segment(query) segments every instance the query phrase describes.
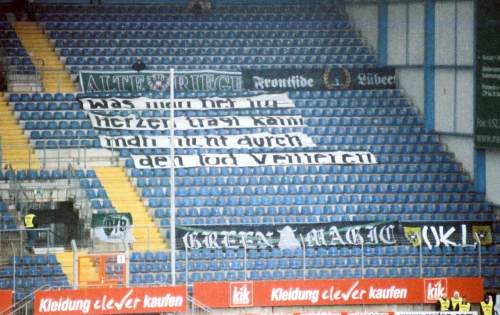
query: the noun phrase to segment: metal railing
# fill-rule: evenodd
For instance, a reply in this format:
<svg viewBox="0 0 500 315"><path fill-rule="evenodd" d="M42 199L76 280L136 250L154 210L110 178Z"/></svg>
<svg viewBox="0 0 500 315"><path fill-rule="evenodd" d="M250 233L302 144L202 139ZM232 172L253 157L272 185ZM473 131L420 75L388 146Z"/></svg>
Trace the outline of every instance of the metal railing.
<svg viewBox="0 0 500 315"><path fill-rule="evenodd" d="M170 284L169 278L176 277L177 281L190 286L193 281L210 281L203 278L203 273L210 273L213 281L246 281L268 279L276 279L272 272L279 274L278 279L325 279L348 278L383 278L392 277L403 278L446 277L465 276L465 275L445 273L439 274L432 270L441 268L456 269L461 265L449 265L445 266L438 262L440 256L457 257L461 259L469 258L470 262L467 267L474 271L466 276L481 277L483 261L480 246L471 246L466 253L459 254L455 251L437 254L434 252L418 248L410 254L399 258L407 258L406 265L396 263L393 259L398 254L388 255L374 255L374 247L361 243L353 246L349 255L340 254L336 257L328 256L311 256L309 250L318 248L304 247L293 250L285 250L280 258L269 255L264 259L252 249L239 248L227 250L233 254L215 254L214 250L208 249L191 250L183 249L177 250L176 268L173 275L168 268L158 271L166 277L165 283L159 283L157 279L152 282L143 281L139 282L132 277L132 285L149 286ZM138 265L153 263L169 265L170 250L163 250L164 258L160 261L145 257L132 262L137 265L131 267L138 269ZM395 276L393 271L404 269L413 270L406 274L399 273ZM268 277L255 277L256 272L268 272ZM272 261L274 265L268 264L264 268L260 264L263 260ZM134 249L131 258L137 251L147 253L147 251ZM152 249L148 255L155 255L157 251ZM318 267L315 263L323 259L322 265ZM287 275L287 271L293 271L293 278ZM214 262L220 269L209 265ZM379 269L384 271L383 274L376 273ZM205 256L204 251L212 253ZM216 273L222 275L217 279ZM134 274L142 274L136 270ZM326 276L321 271L327 271Z"/></svg>
<svg viewBox="0 0 500 315"><path fill-rule="evenodd" d="M30 293L20 300L15 302L10 309L5 310L2 312L0 312L0 315L28 315L34 313L34 297L37 292L42 291L56 289L48 285L43 286L38 288Z"/></svg>
<svg viewBox="0 0 500 315"><path fill-rule="evenodd" d="M188 305L188 314L194 315L201 314L209 314L213 313L213 310L199 301L188 295L187 299Z"/></svg>
<svg viewBox="0 0 500 315"><path fill-rule="evenodd" d="M256 265L258 261L263 259L252 254L253 249L241 248L233 250L242 253L236 258L201 258L197 257L197 262L204 260L207 265L214 260L239 260L244 264L239 268L229 269L225 267L218 270L202 270L198 269L190 270L191 260L195 257L194 250L177 250L176 271L171 277L178 277L176 273L184 275L176 279L188 286L192 285L191 279L194 273L207 272L240 272L244 273L244 279L232 279L225 276L221 280L226 281L249 280L255 280L252 276L252 272L259 269ZM368 270L375 264L369 260L383 258L374 256L372 250L374 246L368 246L362 242L358 242L351 248L357 248L356 255L342 256L346 259L351 259L357 263L348 267L339 267L334 264L329 268L333 269L340 268L352 270L354 278L377 278L376 274L370 274ZM302 247L295 249L294 257L269 258L267 259L282 260L292 264L292 261L300 261L299 265L288 267L303 271L302 277L294 277L305 279L319 279L318 273L309 273L318 269L314 263L315 257L308 256L310 247L305 247L302 241ZM437 266L427 260L433 253L418 249L408 256L415 262L412 266L420 272L411 277L426 277L425 268ZM109 250L105 253L123 254L126 260L126 280L118 286L128 286L128 279L131 273L128 263L138 263L130 261L129 248L126 242L120 242L115 251ZM210 314L211 310L188 295L188 314ZM464 255L477 257L478 271L477 276L481 276L481 266L482 262L480 246L470 246L471 251ZM73 240L73 260L70 266L65 266L73 269L78 268L78 248ZM23 310L30 309L28 299L32 299L32 294L21 302L17 302L15 310ZM167 278L165 282L139 283L132 282L130 286L148 286L169 285ZM168 259L173 253L167 249L163 262L168 265ZM378 260L376 265L382 268L395 268L394 266L381 264ZM278 271L284 271L277 265L272 269ZM336 261L337 257L330 257L322 258ZM150 262L147 260L138 262L142 265ZM457 255L454 251L448 255ZM74 276L74 280L78 281L78 276ZM103 254L95 253L96 257ZM177 264L183 262L184 266ZM330 279L342 277L330 277ZM167 267L165 273L169 272ZM73 287L77 289L78 285ZM195 251L203 251L203 249Z"/></svg>
<svg viewBox="0 0 500 315"><path fill-rule="evenodd" d="M67 147L59 146L57 142L49 145L47 138L44 146L34 148L31 144L3 144L3 149L21 149L26 150L26 156L15 155L15 159L12 163L18 162L24 160L27 162L27 166L22 169L33 169L35 164L40 166L35 168L48 169L52 169L63 168L70 164L78 168L85 168L93 166L115 165L119 165L120 161L118 157L119 152L116 150L110 150L91 147L81 144L81 138L74 138L78 144ZM0 160L0 167L4 169L14 166L9 162L8 158L2 150ZM93 141L90 138L86 140ZM32 141L38 141L33 138Z"/></svg>
<svg viewBox="0 0 500 315"><path fill-rule="evenodd" d="M0 230L0 251L5 256L13 247L20 250L18 254L21 256L25 255L24 250L27 240L27 230L23 228L19 229L4 229ZM65 242L63 236L57 234L49 228L36 228L30 230L35 232L36 236L34 242L34 248L38 249L37 252L41 254L43 253L48 254L56 247L65 247ZM12 252L9 254L15 255L16 253Z"/></svg>
<svg viewBox="0 0 500 315"><path fill-rule="evenodd" d="M101 227L104 229L109 229L110 236L108 240L100 240L95 237L95 232L93 236L87 244L79 242L79 247L85 247L94 252L122 251L124 247L123 242L130 244L126 247L136 251L156 251L160 248L166 248L168 240L162 235L160 230L157 226L152 224L153 225L135 225L121 228L119 227ZM120 231L112 231L110 230L121 229Z"/></svg>
<svg viewBox="0 0 500 315"><path fill-rule="evenodd" d="M63 68L51 68L46 65L43 59L31 57L31 64L11 64L11 57L8 56L0 50L0 61L3 65L2 69L2 74L5 80L5 83L9 92L40 92L44 90L42 82L46 75L50 75L50 83L55 85L57 93L62 91L63 82L66 78L68 72Z"/></svg>
<svg viewBox="0 0 500 315"><path fill-rule="evenodd" d="M51 180L38 180L34 183L18 179L17 175L17 171L10 166L7 167L8 171L9 199L14 202L17 210L23 216L30 208L38 208L38 204L62 200L69 200L74 199L80 187L78 182L74 180L72 164L68 164L64 171L70 177L64 178L67 182L62 186L58 186L53 183L46 185ZM27 170L26 176L28 176L30 170Z"/></svg>

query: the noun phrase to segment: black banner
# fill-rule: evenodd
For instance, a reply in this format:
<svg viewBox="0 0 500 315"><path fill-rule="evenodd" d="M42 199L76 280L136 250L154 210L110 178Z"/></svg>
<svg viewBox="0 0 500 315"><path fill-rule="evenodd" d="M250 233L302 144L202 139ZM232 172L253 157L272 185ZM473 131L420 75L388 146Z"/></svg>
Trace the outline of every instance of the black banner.
<svg viewBox="0 0 500 315"><path fill-rule="evenodd" d="M423 246L430 249L436 247L475 247L478 241L483 245L493 245L492 226L491 222L466 222L468 223L451 221L449 222L422 222L414 223L408 222L400 223L402 231L404 235L404 240L403 244L408 243L418 247L423 242Z"/></svg>
<svg viewBox="0 0 500 315"><path fill-rule="evenodd" d="M477 20L476 61L476 95L475 99L476 103L475 110L475 144L480 147L500 147L500 38L498 31L500 28L500 8L498 0L482 0L477 2L477 12L476 16Z"/></svg>
<svg viewBox="0 0 500 315"><path fill-rule="evenodd" d="M139 72L133 71L81 71L79 75L80 85L82 92L168 92L170 88L170 73L166 71L143 71ZM198 70L196 71L176 71L174 75L174 83L176 91L241 91L241 73L237 72L204 70Z"/></svg>
<svg viewBox="0 0 500 315"><path fill-rule="evenodd" d="M235 249L240 248L255 249L268 248L295 249L304 247L356 246L381 246L404 245L423 246L431 249L435 247L476 247L479 239L481 245L493 245L492 229L491 222L466 223L465 222L444 222L340 222L313 224L254 225L246 225L190 226L176 226L176 236L179 241L177 245L179 249L200 249L204 248L213 249Z"/></svg>
<svg viewBox="0 0 500 315"><path fill-rule="evenodd" d="M313 90L336 90L351 89L358 90L381 89L396 89L396 78L395 69L391 67L385 67L383 68L351 69L343 68L309 69L279 69L257 70L243 70L242 74L243 80L243 88L251 90L274 91Z"/></svg>
<svg viewBox="0 0 500 315"><path fill-rule="evenodd" d="M245 248L249 249L256 248L269 248L292 249L301 248L303 243L307 247L362 244L362 242L367 245L392 245L397 243L396 237L397 233L397 223L337 222L326 224L299 224L277 225L264 225L250 226L242 225L199 227L193 226L178 226L176 231L177 239L182 240L181 248L195 249L204 248L214 249L219 248Z"/></svg>

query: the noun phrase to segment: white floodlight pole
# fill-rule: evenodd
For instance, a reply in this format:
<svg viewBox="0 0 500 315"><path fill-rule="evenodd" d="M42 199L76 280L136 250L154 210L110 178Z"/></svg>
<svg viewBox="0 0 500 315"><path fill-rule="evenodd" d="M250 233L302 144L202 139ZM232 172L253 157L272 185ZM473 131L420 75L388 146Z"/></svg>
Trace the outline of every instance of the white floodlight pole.
<svg viewBox="0 0 500 315"><path fill-rule="evenodd" d="M474 236L476 243L478 247L478 271L479 275L477 276L481 277L482 275L482 253L481 244L481 240L477 232L474 232L473 236Z"/></svg>
<svg viewBox="0 0 500 315"><path fill-rule="evenodd" d="M176 285L176 239L175 230L176 226L175 219L176 218L175 211L175 167L174 163L175 153L175 138L174 140L175 132L175 128L174 121L175 117L174 112L174 69L170 67L170 237L171 265L172 285Z"/></svg>

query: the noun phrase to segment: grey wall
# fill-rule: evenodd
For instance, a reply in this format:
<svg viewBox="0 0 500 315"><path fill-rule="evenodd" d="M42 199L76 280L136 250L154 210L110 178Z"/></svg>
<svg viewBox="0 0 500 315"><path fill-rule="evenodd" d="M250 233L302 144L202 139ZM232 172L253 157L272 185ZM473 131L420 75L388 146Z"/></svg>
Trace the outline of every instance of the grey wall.
<svg viewBox="0 0 500 315"><path fill-rule="evenodd" d="M435 131L441 135L441 140L462 164L465 171L474 177L474 145L473 141L474 111L474 0L436 0L435 11L435 98ZM400 86L422 114L424 106L424 1L416 0L388 1L388 65L396 66ZM376 49L378 38L378 7L376 3L350 3L346 8L355 25L370 44ZM486 150L486 171L487 199L500 205L500 176L494 176L500 173L500 150Z"/></svg>

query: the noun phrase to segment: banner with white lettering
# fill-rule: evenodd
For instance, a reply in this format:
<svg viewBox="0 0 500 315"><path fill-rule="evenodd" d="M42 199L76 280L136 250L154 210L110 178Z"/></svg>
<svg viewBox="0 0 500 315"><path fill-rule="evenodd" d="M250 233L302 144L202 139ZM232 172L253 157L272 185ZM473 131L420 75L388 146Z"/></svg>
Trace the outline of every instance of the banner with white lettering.
<svg viewBox="0 0 500 315"><path fill-rule="evenodd" d="M90 288L75 290L36 291L34 299L34 314L69 315L96 314L119 314L172 313L184 313L187 309L187 290L186 286L157 286L155 287L111 288L107 287L103 288Z"/></svg>
<svg viewBox="0 0 500 315"><path fill-rule="evenodd" d="M407 222L360 222L341 222L306 224L258 225L228 225L206 226L201 227L196 225L186 226L176 226L177 238L183 241L177 245L181 248L197 249L202 248L268 248L293 249L305 247L358 246L362 243L368 246L375 246L410 245L419 246L416 240L421 237L423 241L423 245L429 248L438 247L477 247L477 242L472 235L478 233L482 246L492 245L492 222L476 222L466 223L458 221L430 222L421 222L417 223ZM254 196L254 198L269 198L269 196ZM294 213L289 210L291 215L300 215L300 212ZM296 196L287 196L291 199Z"/></svg>
<svg viewBox="0 0 500 315"><path fill-rule="evenodd" d="M243 87L250 90L267 91L315 90L333 90L352 89L356 90L373 89L396 89L396 79L395 68L391 67L384 67L382 68L368 68L360 69L356 68L352 69L344 68L308 69L263 69L259 70L251 69L246 69L242 71L243 81Z"/></svg>
<svg viewBox="0 0 500 315"><path fill-rule="evenodd" d="M229 109L262 109L285 108L295 108L294 102L289 98L287 93L279 94L263 94L254 96L242 97L220 98L221 97L200 98L178 99L174 100L174 109L183 110L206 110ZM77 99L84 110L131 110L135 109L140 110L153 110L170 109L170 99L158 99L142 97L136 98L87 98L83 97Z"/></svg>
<svg viewBox="0 0 500 315"><path fill-rule="evenodd" d="M176 130L210 129L233 128L261 128L284 127L304 127L305 125L303 116L290 116L282 115L278 116L270 116L228 116L206 117L176 117L174 120ZM161 131L170 129L170 119L165 117L136 117L135 115L119 116L113 116L101 115L90 112L88 114L93 127L97 129L111 129L134 130L159 130Z"/></svg>
<svg viewBox="0 0 500 315"><path fill-rule="evenodd" d="M211 308L260 307L313 306L339 305L410 304L434 303L441 293L450 296L452 292L457 291L472 303L478 303L483 297L483 283L482 278L374 278L366 279L355 279L300 280L243 281L239 282L193 282L193 298Z"/></svg>
<svg viewBox="0 0 500 315"><path fill-rule="evenodd" d="M80 71L79 76L81 91L86 92L168 92L170 88L170 73L167 71L151 71L147 70L142 72L132 71ZM241 72L220 71L212 70L196 70L194 71L176 71L174 77L174 85L175 91L239 91L242 89L241 78Z"/></svg>
<svg viewBox="0 0 500 315"><path fill-rule="evenodd" d="M325 224L300 224L278 225L232 225L199 227L199 226L176 226L176 238L183 241L178 243L179 249L199 249L204 248L215 249L219 248L232 249L244 248L251 249L278 248L296 250L304 247L357 246L363 244L372 246L379 245L394 245L398 243L397 238L399 227L397 223L371 222L337 222Z"/></svg>
<svg viewBox="0 0 500 315"><path fill-rule="evenodd" d="M493 245L493 231L491 222L476 222L446 221L442 222L436 221L431 222L403 222L401 230L403 233L402 237L410 244L417 247L421 244L430 249L437 247L476 247L479 243L483 246Z"/></svg>
<svg viewBox="0 0 500 315"><path fill-rule="evenodd" d="M281 148L304 147L315 147L313 140L307 134L295 132L295 133L282 134L260 133L235 135L179 136L174 137L175 145L176 148L226 148L230 149L237 148ZM112 148L116 149L127 148L170 148L170 137L166 136L149 136L145 135L127 136L107 136L99 135L100 143L103 148Z"/></svg>
<svg viewBox="0 0 500 315"><path fill-rule="evenodd" d="M325 152L261 153L235 154L234 153L222 154L177 155L174 158L174 167L178 168L199 167L247 167L270 166L305 165L350 164L377 164L376 156L369 152L354 152L335 151L333 152ZM171 168L170 156L166 155L131 155L135 168L141 169L158 168Z"/></svg>

